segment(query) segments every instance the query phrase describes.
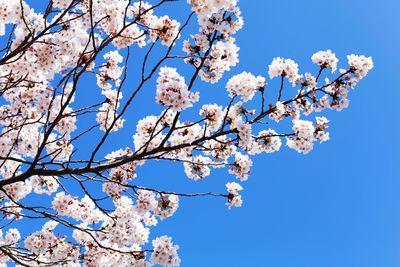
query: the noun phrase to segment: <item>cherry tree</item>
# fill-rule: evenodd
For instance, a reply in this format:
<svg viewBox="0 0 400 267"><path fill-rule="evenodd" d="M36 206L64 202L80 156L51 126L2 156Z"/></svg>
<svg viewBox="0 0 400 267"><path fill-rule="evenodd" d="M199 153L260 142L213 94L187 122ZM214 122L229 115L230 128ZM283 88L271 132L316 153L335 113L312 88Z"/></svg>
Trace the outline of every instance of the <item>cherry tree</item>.
<svg viewBox="0 0 400 267"><path fill-rule="evenodd" d="M181 198L211 196L221 199L229 208L242 206L243 183L249 178L253 156L264 153L274 153L286 147L304 154L310 153L315 144L329 140L328 119L320 115L325 109L340 111L349 106L348 93L373 67L372 58L359 55L348 55L346 67L338 69L338 59L332 51L319 51L310 57L316 66L314 72L301 73L298 64L291 59L277 57L258 75L247 72L229 76L226 84L218 83L239 61L238 48L234 35L244 24L237 0L186 0L192 11L173 18L164 13L176 4L176 0L141 1L117 0L50 0L42 10L36 10L23 0L0 0L0 92L1 96L0 109L0 208L1 212L0 259L1 266L11 263L22 266L170 266L179 266L178 246L166 235L150 240L150 229L177 212ZM140 186L135 180L138 170L147 161L164 160L181 165L187 177L195 181L205 179L216 168L225 168L232 179L226 181L226 189L216 193L170 192ZM113 141L114 150L104 153L105 144L133 118L128 111L153 104L162 112L147 115L136 122L136 129L123 128L133 136L127 148ZM201 91L201 83L209 83L219 90L225 90L229 101L218 103L201 103L200 93L214 94ZM27 230L18 227L20 221L41 221L41 228ZM135 101L146 86L155 89L146 103ZM78 93L90 90L91 99L81 99ZM133 68L129 63L133 54L141 66ZM89 88L80 81L91 78L96 81ZM75 145L84 138L89 141L85 147ZM267 79L276 81L277 86L268 85ZM127 82L134 75L137 82ZM180 69L171 67L181 62Z"/></svg>

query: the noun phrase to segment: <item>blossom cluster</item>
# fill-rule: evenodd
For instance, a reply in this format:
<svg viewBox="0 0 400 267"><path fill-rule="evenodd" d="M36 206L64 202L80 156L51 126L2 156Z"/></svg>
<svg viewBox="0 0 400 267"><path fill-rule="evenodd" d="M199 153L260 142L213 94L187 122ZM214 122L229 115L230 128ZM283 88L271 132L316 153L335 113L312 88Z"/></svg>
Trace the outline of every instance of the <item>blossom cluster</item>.
<svg viewBox="0 0 400 267"><path fill-rule="evenodd" d="M228 71L238 63L238 54L239 48L235 43L235 38L231 36L243 27L243 19L241 16L241 12L237 5L237 1L227 0L229 1L201 0L187 0L192 6L192 10L196 12L200 28L198 33L192 36L194 43L192 43L188 40L185 41L183 49L189 56L184 60L200 70L199 75L204 81L214 83L218 81L222 77L224 72Z"/></svg>
<svg viewBox="0 0 400 267"><path fill-rule="evenodd" d="M324 117L316 117L316 128L311 121L299 120L293 120L293 130L295 134L287 138L287 146L301 153L306 154L310 152L313 148L313 142L317 141L324 142L329 140L329 133L324 131L329 127L326 125L329 121Z"/></svg>
<svg viewBox="0 0 400 267"><path fill-rule="evenodd" d="M85 256L89 257L95 266L105 260L105 256L110 252L114 260L121 263L134 262L138 264L143 261L136 258L124 258L122 251L140 251L142 246L149 242L149 236L150 232L149 227L157 224L156 216L162 220L172 215L177 209L179 205L178 197L174 195L155 194L151 191L144 189L138 190L138 197L135 204L128 196L121 196L114 200L115 209L112 213L106 214L99 210L91 199L87 195L80 200L63 192L57 193L53 201L53 207L60 215L72 218L80 223L74 232L73 237L79 245L85 247ZM25 242L25 247L37 255L42 255L47 261L52 260L47 256L50 250L55 248L53 244L55 241L62 251L71 256L71 254L63 245L63 239L54 237L45 225L43 231L32 234ZM158 244L155 238L153 241L154 251L151 257L153 263L165 264L166 259L175 258L174 262L179 263L179 258L176 251L178 248L170 250L169 246L170 242ZM88 226L100 223L102 231L96 231ZM161 256L159 252L164 249L169 250ZM76 248L69 243L68 242L70 251ZM114 252L107 251L107 247L113 248Z"/></svg>
<svg viewBox="0 0 400 267"><path fill-rule="evenodd" d="M185 83L184 77L180 76L174 68L162 67L160 70L158 79L157 80L157 94L156 99L157 103L168 106L171 106L172 110L179 112L192 106L192 104L198 101L199 97L198 93L190 93Z"/></svg>
<svg viewBox="0 0 400 267"><path fill-rule="evenodd" d="M314 63L317 64L323 68L328 68L332 70L332 72L336 72L338 60L335 55L331 50L326 50L328 51L320 51L314 54L311 58Z"/></svg>
<svg viewBox="0 0 400 267"><path fill-rule="evenodd" d="M279 76L287 77L288 81L289 80L294 86L299 77L298 71L298 65L294 60L290 59L285 59L278 57L274 58L272 62L269 66L269 70L268 72L270 79L272 79Z"/></svg>
<svg viewBox="0 0 400 267"><path fill-rule="evenodd" d="M75 246L71 243L66 240L66 237L55 236L53 230L59 224L53 221L49 221L44 224L42 229L33 233L26 238L24 242L25 248L29 250L38 258L35 259L41 262L57 262L65 260L73 262L77 265L79 261L79 247Z"/></svg>
<svg viewBox="0 0 400 267"><path fill-rule="evenodd" d="M252 99L257 91L265 86L265 78L261 76L256 77L250 73L246 72L242 72L242 73L234 76L230 78L226 86L230 97L236 96L236 95L240 96L243 102L246 102Z"/></svg>
<svg viewBox="0 0 400 267"><path fill-rule="evenodd" d="M164 236L162 236L152 241L154 247L154 251L151 257L151 261L155 263L159 263L163 265L164 266L179 266L180 264L180 259L177 254L177 249L178 251L179 246L173 244L170 237Z"/></svg>
<svg viewBox="0 0 400 267"><path fill-rule="evenodd" d="M201 115L205 117L207 121L207 129L211 131L217 131L220 126L223 120L223 113L222 106L216 105L218 104L205 104L207 105L203 105L199 113L199 115Z"/></svg>
<svg viewBox="0 0 400 267"><path fill-rule="evenodd" d="M227 183L226 186L228 193L228 200L227 204L229 208L234 207L241 207L243 202L240 194L239 193L243 188L240 184L233 182L229 182L231 183Z"/></svg>
<svg viewBox="0 0 400 267"><path fill-rule="evenodd" d="M17 228L11 228L10 229L9 228L4 236L3 237L3 233L0 229L0 244L2 247L5 246L9 246L13 247L17 246L18 243L21 237L21 235ZM1 252L0 253L0 264L4 266L7 266L7 263L10 259L5 253Z"/></svg>

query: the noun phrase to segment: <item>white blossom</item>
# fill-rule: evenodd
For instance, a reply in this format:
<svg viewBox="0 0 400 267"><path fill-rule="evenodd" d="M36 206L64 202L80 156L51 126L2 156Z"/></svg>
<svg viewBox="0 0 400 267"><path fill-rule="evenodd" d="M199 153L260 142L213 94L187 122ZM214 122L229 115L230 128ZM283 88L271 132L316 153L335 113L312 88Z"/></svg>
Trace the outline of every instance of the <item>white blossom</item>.
<svg viewBox="0 0 400 267"><path fill-rule="evenodd" d="M265 86L265 78L258 76L257 77L247 72L243 72L240 74L236 75L229 79L228 83L227 83L226 87L229 93L229 96L232 97L236 95L240 96L243 102L247 102L253 98L257 90Z"/></svg>
<svg viewBox="0 0 400 267"><path fill-rule="evenodd" d="M327 50L325 51L320 51L314 54L313 54L311 58L314 63L317 64L323 68L328 68L332 70L332 72L335 72L337 68L338 59L336 57L334 52L333 54L331 50Z"/></svg>
<svg viewBox="0 0 400 267"><path fill-rule="evenodd" d="M270 79L272 79L276 77L281 76L287 77L290 82L294 85L299 77L298 70L298 64L296 63L291 59L285 59L279 57L275 58L274 58L272 62L269 66L269 70L268 72Z"/></svg>
<svg viewBox="0 0 400 267"><path fill-rule="evenodd" d="M152 242L154 249L154 250L151 256L151 262L155 264L159 264L163 266L168 267L179 266L180 264L180 259L177 253L179 246L173 244L171 238L166 236L161 236L161 237L154 239Z"/></svg>
<svg viewBox="0 0 400 267"><path fill-rule="evenodd" d="M194 94L189 92L188 87L186 86L184 78L177 73L176 69L167 67L162 67L159 73L159 76L157 80L157 94L156 99L157 103L164 105L170 106L175 111L181 111L187 108L192 106L193 103L198 101L198 94Z"/></svg>

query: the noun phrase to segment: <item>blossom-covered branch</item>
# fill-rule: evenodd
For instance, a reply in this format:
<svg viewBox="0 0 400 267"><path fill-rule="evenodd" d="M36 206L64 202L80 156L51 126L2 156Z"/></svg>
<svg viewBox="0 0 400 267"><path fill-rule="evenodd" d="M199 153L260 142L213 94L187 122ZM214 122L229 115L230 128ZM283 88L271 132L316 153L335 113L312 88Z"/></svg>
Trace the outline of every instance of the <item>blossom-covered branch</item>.
<svg viewBox="0 0 400 267"><path fill-rule="evenodd" d="M167 235L149 241L151 228L178 211L180 198L205 197L222 198L229 208L242 206L242 185L249 177L253 163L251 157L258 154L279 152L283 144L299 153L308 154L316 144L329 140L328 119L320 115L310 119L311 115L330 109L340 111L349 106L348 93L373 67L372 58L359 55L347 55L347 65L337 71L339 60L331 50L319 51L310 57L317 71L301 73L298 64L292 59L274 58L264 73L256 75L246 71L229 77L225 86L218 82L239 62L239 48L234 37L244 24L237 0L188 0L188 14L179 18L172 18L163 13L177 4L177 0L161 0L152 2L120 0L50 0L44 10L36 10L23 0L0 0L0 178L0 210L3 214L0 224L0 264L11 262L23 266L151 266L157 264L164 266L179 266L178 248ZM194 181L204 180L215 168L225 168L237 181L227 181L222 191L202 193L176 192L141 186L136 179L140 167L147 162L161 160L182 165L183 172ZM200 90L199 83L212 83L217 90L225 87L227 99L214 103L202 103L200 94L207 93ZM124 128L124 122L134 120L129 112L152 104L157 111L138 120L135 129ZM106 142L120 131L127 131L133 138L129 147L114 142L115 150L104 153ZM21 221L39 221L43 227L23 236L17 224ZM136 98L152 88L154 96L143 105ZM133 58L141 60L139 67L131 63ZM34 201L38 194L44 201ZM85 99L83 92L93 97Z"/></svg>

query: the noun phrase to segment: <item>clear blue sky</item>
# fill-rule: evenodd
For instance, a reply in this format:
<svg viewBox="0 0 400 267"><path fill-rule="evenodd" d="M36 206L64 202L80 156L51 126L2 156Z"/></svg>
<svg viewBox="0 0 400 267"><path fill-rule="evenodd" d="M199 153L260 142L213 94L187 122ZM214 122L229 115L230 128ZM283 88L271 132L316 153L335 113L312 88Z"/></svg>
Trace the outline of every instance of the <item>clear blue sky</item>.
<svg viewBox="0 0 400 267"><path fill-rule="evenodd" d="M333 112L324 113L330 120L331 141L315 147L314 152L304 156L286 148L277 154L256 156L250 180L244 184L244 206L240 209L228 210L220 199L181 199L181 207L174 216L160 223L152 232L153 237L165 234L172 236L175 243L179 244L182 266L199 267L246 267L250 266L297 267L398 267L400 263L400 204L399 137L400 125L398 105L400 94L398 67L400 60L400 2L396 0L338 0L332 1L310 0L251 1L242 0L240 4L246 25L236 36L240 48L240 63L230 74L237 74L244 70L266 76L268 64L277 56L293 58L304 72L312 70L311 55L320 50L332 49L340 59L341 66L346 66L345 56L351 52L373 56L375 66L374 70L352 91L350 108L339 113ZM156 186L166 190L201 192L212 190L224 193L226 181L235 180L224 170L219 170L206 180L196 183L187 179L180 164L156 162L147 164L139 169L137 183ZM113 136L114 141L107 144L105 152L132 144L132 136L137 118L149 115L147 103L154 103L155 89L154 82L135 104L139 107L131 111L132 121L127 123L124 130ZM224 85L229 76L225 75L221 83L212 87L200 82L196 83L196 89L200 91L203 100L219 99L227 101ZM95 87L92 77L83 82L85 89L77 94L90 100L93 91L100 96L100 90ZM176 8L172 16L179 16L180 10ZM277 85L271 82L271 90ZM138 66L133 59L132 67Z"/></svg>

